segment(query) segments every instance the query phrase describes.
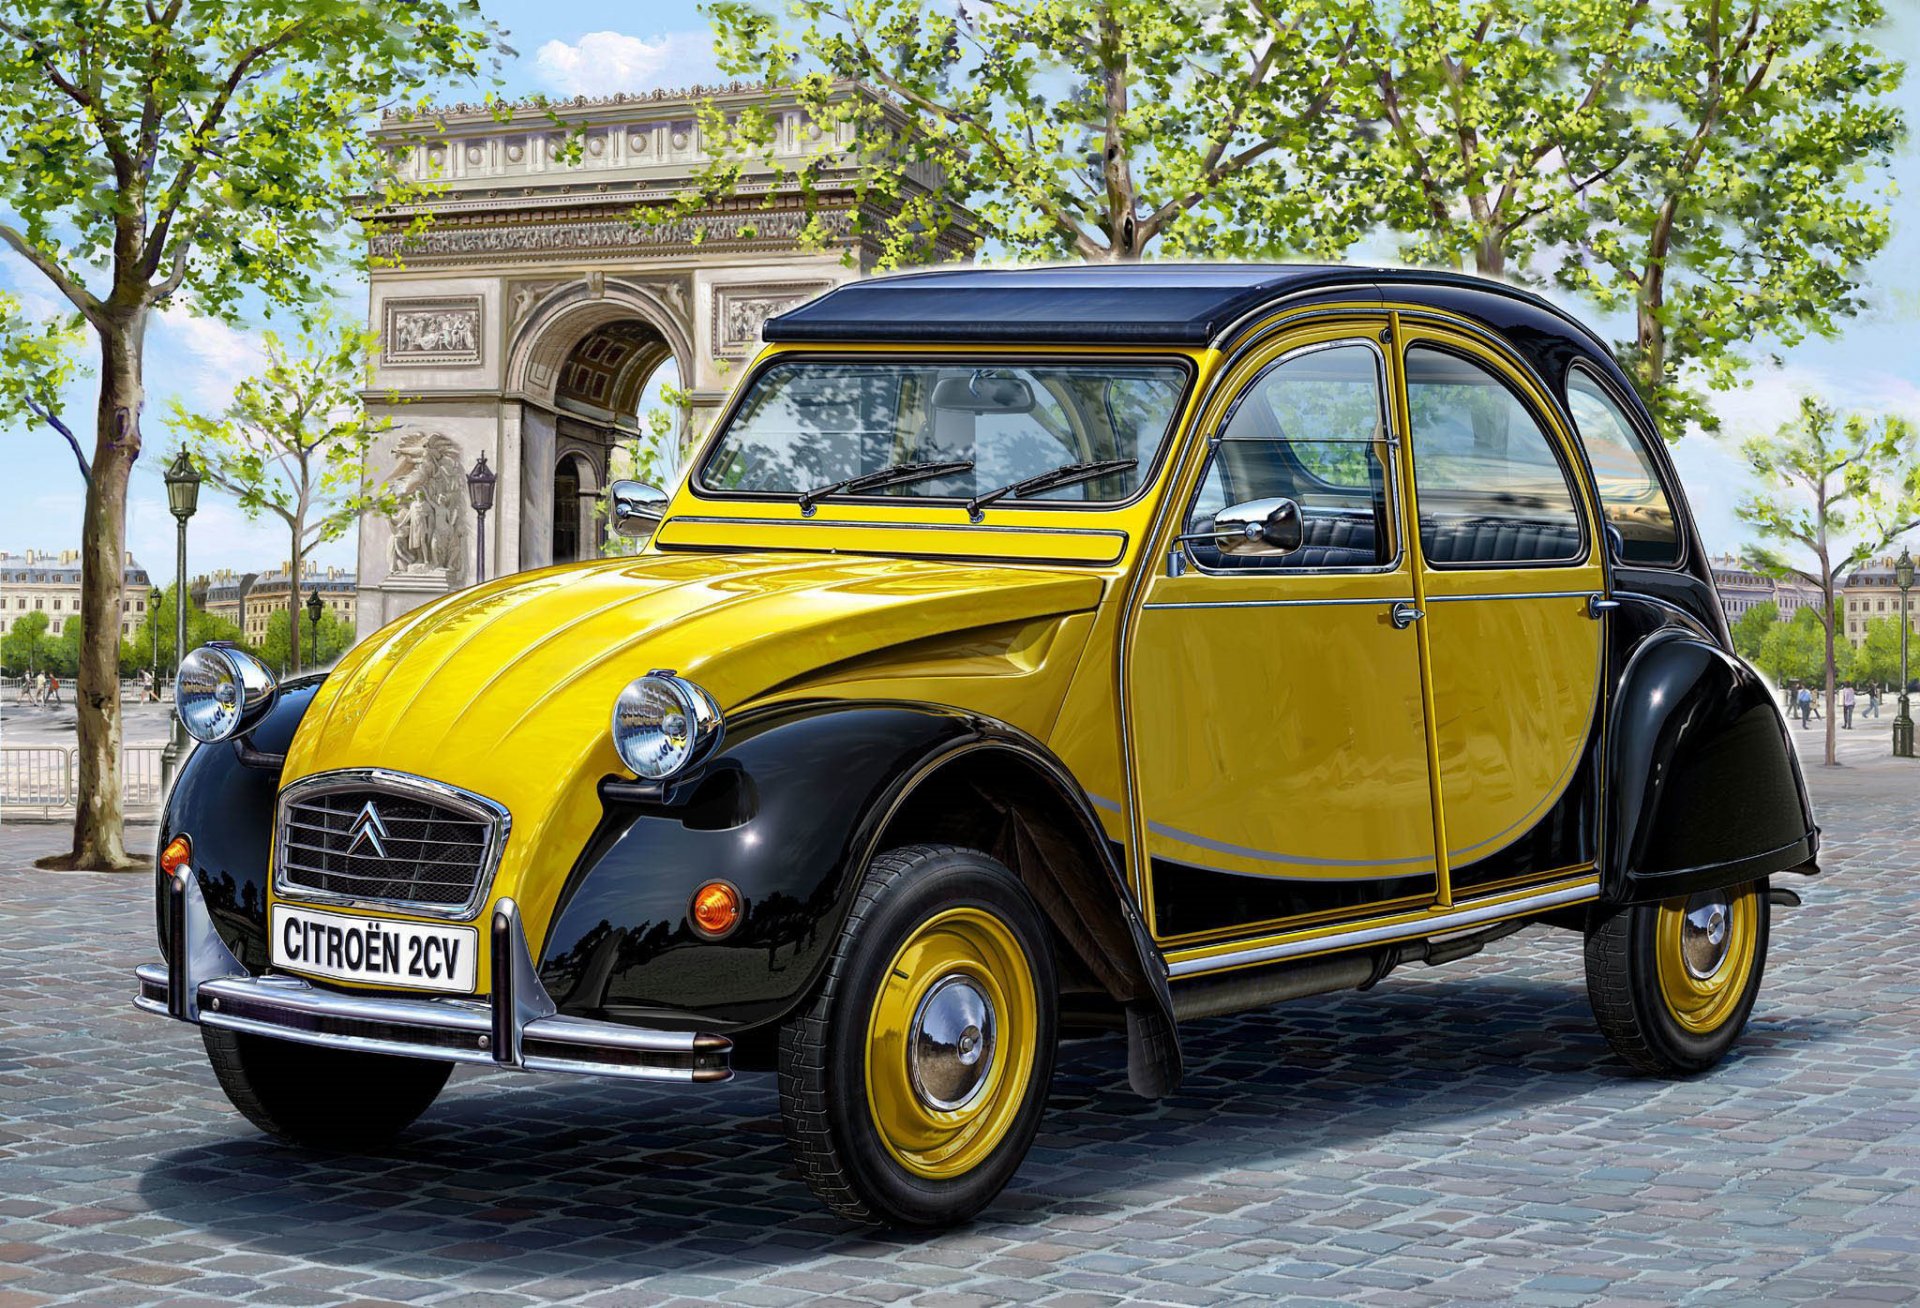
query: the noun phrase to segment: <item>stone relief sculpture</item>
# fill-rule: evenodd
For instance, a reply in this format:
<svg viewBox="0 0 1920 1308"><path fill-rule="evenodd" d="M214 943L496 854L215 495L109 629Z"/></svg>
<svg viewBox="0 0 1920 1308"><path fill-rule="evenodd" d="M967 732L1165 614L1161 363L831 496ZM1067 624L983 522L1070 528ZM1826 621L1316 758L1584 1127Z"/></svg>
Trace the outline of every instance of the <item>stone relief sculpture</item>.
<svg viewBox="0 0 1920 1308"><path fill-rule="evenodd" d="M451 297L440 300L388 301L385 306L384 361L390 364L443 363L478 363L480 356L480 302L478 297Z"/></svg>
<svg viewBox="0 0 1920 1308"><path fill-rule="evenodd" d="M713 351L720 355L739 355L751 352L759 346L761 328L768 319L828 289L829 283L761 285L716 288L713 318Z"/></svg>
<svg viewBox="0 0 1920 1308"><path fill-rule="evenodd" d="M458 446L444 433L415 430L403 435L396 449L392 488L400 504L391 517L390 571L393 576L443 580L450 586L461 585L464 571L466 496Z"/></svg>

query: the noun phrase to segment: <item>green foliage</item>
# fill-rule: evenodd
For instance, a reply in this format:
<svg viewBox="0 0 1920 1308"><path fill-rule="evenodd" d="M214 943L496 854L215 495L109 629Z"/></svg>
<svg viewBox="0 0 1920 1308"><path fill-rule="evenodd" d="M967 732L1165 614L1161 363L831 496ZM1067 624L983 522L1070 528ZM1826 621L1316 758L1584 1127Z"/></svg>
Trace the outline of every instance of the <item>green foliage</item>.
<svg viewBox="0 0 1920 1308"><path fill-rule="evenodd" d="M0 426L28 420L51 428L65 440L75 456L84 481L91 473L82 447L60 414L62 389L83 371L74 354L83 333L80 321L74 315L31 322L24 316L19 299L0 291Z"/></svg>
<svg viewBox="0 0 1920 1308"><path fill-rule="evenodd" d="M952 6L913 0L791 0L791 30L747 0L715 0L705 6L723 70L764 80L790 94L809 146L800 162L775 150L790 141L786 106L745 110L709 105L701 129L720 155L677 206L641 211L642 220L662 220L769 181L764 209L797 192L811 203L815 243L853 236L876 247L880 267L942 258L973 244L967 209L1004 253L1021 258L1133 259L1157 243L1171 253L1240 257L1344 249L1362 230L1358 212L1342 207L1339 189L1314 184L1342 169L1357 144L1333 120L1352 49L1349 4L1288 0L1170 5L1154 0L1055 0ZM856 199L882 215L875 223L812 203L828 183L853 186Z"/></svg>
<svg viewBox="0 0 1920 1308"><path fill-rule="evenodd" d="M48 635L50 622L45 612L31 611L18 618L0 641L0 666L11 676L54 666L56 639Z"/></svg>
<svg viewBox="0 0 1920 1308"><path fill-rule="evenodd" d="M1779 624L1778 605L1770 600L1753 605L1731 624L1731 633L1735 650L1742 658L1759 666L1759 657L1765 637Z"/></svg>
<svg viewBox="0 0 1920 1308"><path fill-rule="evenodd" d="M124 674L133 675L142 667L151 667L157 640L158 664L162 681L170 679L177 665L174 636L177 624L175 597L177 588L168 586L159 605L149 604L145 619L120 646L120 667ZM224 641L245 645L244 635L239 625L189 604L187 650L215 641Z"/></svg>
<svg viewBox="0 0 1920 1308"><path fill-rule="evenodd" d="M1817 690L1825 684L1826 651L1825 636L1817 608L1807 607L1797 611L1789 621L1776 623L1763 637L1758 655L1752 662L1777 683L1802 682ZM1848 675L1852 654L1851 646L1842 641L1835 646L1835 680L1843 679Z"/></svg>
<svg viewBox="0 0 1920 1308"><path fill-rule="evenodd" d="M1867 621L1862 644L1857 649L1852 672L1862 683L1897 687L1900 683L1900 623L1898 617L1878 617ZM1920 643L1915 643L1910 635L1909 658L1910 666L1916 654L1920 654Z"/></svg>
<svg viewBox="0 0 1920 1308"><path fill-rule="evenodd" d="M1904 132L1903 116L1891 100L1905 69L1881 53L1877 30L1886 19L1883 0L1698 0L1684 4L1641 5L1639 48L1622 89L1635 111L1628 132L1582 136L1567 152L1567 172L1595 177L1576 205L1555 207L1543 225L1548 237L1578 252L1556 270L1562 284L1593 294L1605 308L1632 308L1637 336L1619 347L1623 362L1672 439L1692 420L1711 429L1715 420L1695 384L1721 389L1737 384L1751 341L1764 335L1790 345L1810 333L1831 334L1838 319L1857 312L1859 272L1888 241L1892 183L1869 180L1886 167Z"/></svg>
<svg viewBox="0 0 1920 1308"><path fill-rule="evenodd" d="M195 414L176 401L168 421L202 475L215 487L232 495L250 520L270 513L286 527L295 577L302 575L302 562L314 548L339 538L365 513L390 514L398 506L386 488L367 481L367 456L377 435L391 428L391 420L370 418L361 399L376 338L357 327L320 314L301 330L291 351L274 332L265 333L266 369L239 382L227 410L217 416ZM299 635L294 636L289 666L299 667Z"/></svg>
<svg viewBox="0 0 1920 1308"><path fill-rule="evenodd" d="M303 663L308 669L329 666L355 643L355 629L328 610L323 610L318 631L318 649L313 648L314 625L303 608L300 623ZM294 665L289 633L290 613L280 608L268 616L266 631L254 651L277 673L286 674Z"/></svg>

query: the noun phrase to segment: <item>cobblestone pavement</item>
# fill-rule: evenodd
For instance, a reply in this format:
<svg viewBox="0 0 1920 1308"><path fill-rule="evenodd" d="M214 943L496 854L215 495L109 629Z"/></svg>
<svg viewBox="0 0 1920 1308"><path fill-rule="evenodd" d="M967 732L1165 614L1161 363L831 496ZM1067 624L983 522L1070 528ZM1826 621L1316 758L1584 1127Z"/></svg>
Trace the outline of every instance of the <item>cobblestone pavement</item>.
<svg viewBox="0 0 1920 1308"><path fill-rule="evenodd" d="M1899 1303L1920 1301L1920 975L1912 926L1920 914L1914 826L1920 766L1895 764L1860 742L1846 770L1809 769L1829 836L1828 876L1803 885L1807 906L1778 913L1766 985L1753 1025L1732 1058L1710 1076L1677 1084L1634 1078L1610 1058L1586 1011L1576 937L1536 928L1460 965L1399 972L1373 993L1306 1000L1265 1015L1195 1023L1184 1033L1192 1071L1178 1096L1154 1105L1129 1095L1116 1041L1066 1048L1037 1149L1005 1197L969 1229L932 1237L870 1236L822 1214L785 1161L770 1076L697 1092L466 1071L391 1155L371 1159L302 1152L269 1144L226 1108L190 1029L134 1014L127 971L153 954L147 878L28 873L28 859L58 843L56 828L0 832L0 1308L49 1302L320 1304L370 1300L441 1305L859 1302L921 1305L1334 1302L1413 1305L1486 1298L1528 1303Z"/></svg>

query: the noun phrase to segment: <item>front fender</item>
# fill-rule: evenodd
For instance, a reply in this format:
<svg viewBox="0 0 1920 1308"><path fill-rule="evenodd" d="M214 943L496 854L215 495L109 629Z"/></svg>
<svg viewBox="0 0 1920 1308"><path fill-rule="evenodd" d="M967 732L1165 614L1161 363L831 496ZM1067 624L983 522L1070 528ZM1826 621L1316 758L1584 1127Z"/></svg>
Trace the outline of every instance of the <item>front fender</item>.
<svg viewBox="0 0 1920 1308"><path fill-rule="evenodd" d="M266 921L273 823L284 755L325 674L283 682L264 718L239 739L195 746L182 763L162 812L156 856L176 834L187 834L192 844L191 860L217 931L235 957L257 975L270 965ZM172 957L163 878L156 863L156 920L163 956Z"/></svg>
<svg viewBox="0 0 1920 1308"><path fill-rule="evenodd" d="M1630 654L1615 695L1609 734L1607 834L1602 872L1602 900L1611 903L1641 902L1751 881L1784 871L1809 869L1818 851L1818 835L1784 719L1767 687L1749 667L1710 641L1683 627L1667 626L1645 637Z"/></svg>

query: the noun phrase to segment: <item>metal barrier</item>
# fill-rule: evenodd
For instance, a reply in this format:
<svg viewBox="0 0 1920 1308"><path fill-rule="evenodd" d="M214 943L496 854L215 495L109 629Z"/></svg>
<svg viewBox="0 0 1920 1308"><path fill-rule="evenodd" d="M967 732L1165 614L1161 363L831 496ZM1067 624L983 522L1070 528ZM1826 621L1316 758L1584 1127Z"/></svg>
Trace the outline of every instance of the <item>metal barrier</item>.
<svg viewBox="0 0 1920 1308"><path fill-rule="evenodd" d="M55 746L0 746L0 807L17 816L37 809L42 816L51 816L58 810L72 810L78 793L76 748ZM123 746L121 761L123 809L129 813L156 812L162 805L161 771L162 745Z"/></svg>

